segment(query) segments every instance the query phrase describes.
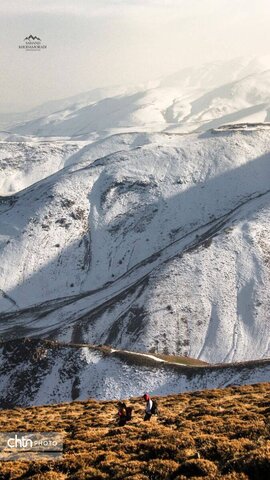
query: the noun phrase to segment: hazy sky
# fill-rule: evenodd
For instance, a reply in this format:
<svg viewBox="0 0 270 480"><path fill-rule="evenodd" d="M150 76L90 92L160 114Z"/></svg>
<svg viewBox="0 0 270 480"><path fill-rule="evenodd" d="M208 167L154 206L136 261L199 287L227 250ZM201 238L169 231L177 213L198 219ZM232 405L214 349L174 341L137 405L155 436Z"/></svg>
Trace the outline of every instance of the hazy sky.
<svg viewBox="0 0 270 480"><path fill-rule="evenodd" d="M264 0L0 0L0 62L1 66L0 81L0 111L17 111L29 108L48 100L61 98L83 92L99 86L138 83L171 73L187 66L217 60L222 60L240 56L270 55L270 0ZM18 46L28 34L38 35L47 46L47 50L40 52L28 52L19 50Z"/></svg>

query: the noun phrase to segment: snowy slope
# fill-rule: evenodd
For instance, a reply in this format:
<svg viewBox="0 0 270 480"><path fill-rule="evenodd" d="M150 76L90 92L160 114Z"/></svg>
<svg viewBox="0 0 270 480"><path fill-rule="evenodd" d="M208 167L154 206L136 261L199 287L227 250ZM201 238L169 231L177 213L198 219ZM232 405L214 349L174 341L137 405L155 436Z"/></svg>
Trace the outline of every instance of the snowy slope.
<svg viewBox="0 0 270 480"><path fill-rule="evenodd" d="M268 121L270 117L270 67L269 60L265 61L236 59L225 63L216 63L185 69L171 76L152 83L152 87L141 86L136 88L112 90L111 95L103 96L92 95L79 96L58 104L59 108L48 115L47 114L15 126L11 131L23 135L33 135L45 137L52 136L69 136L75 138L87 138L93 134L103 137L110 134L133 130L148 131L171 131L186 132L205 129L219 126L223 124L244 121Z"/></svg>
<svg viewBox="0 0 270 480"><path fill-rule="evenodd" d="M88 164L104 156L118 151L129 150L136 147L150 143L155 140L155 134L139 133L137 134L120 134L107 137L94 141L74 141L62 140L58 138L47 140L28 137L24 137L19 140L15 134L11 140L10 136L0 142L0 196L8 195L16 193L33 184L64 168L84 161Z"/></svg>
<svg viewBox="0 0 270 480"><path fill-rule="evenodd" d="M81 149L64 169L11 197L2 198L0 206L0 311L0 333L3 338L30 336L49 337L69 341L109 344L119 348L141 351L155 351L183 354L213 362L255 359L269 357L269 270L270 128L254 127L247 130L238 128L185 136L164 134L124 135ZM104 152L111 143L117 152L100 157L100 149Z"/></svg>
<svg viewBox="0 0 270 480"><path fill-rule="evenodd" d="M9 195L17 192L61 169L65 165L65 161L81 147L81 142L67 142L59 141L55 142L19 141L21 142L2 141L0 144L0 195Z"/></svg>
<svg viewBox="0 0 270 480"><path fill-rule="evenodd" d="M25 123L27 121L32 121L41 117L66 109L78 109L86 104L94 103L108 97L119 95L123 95L129 92L138 90L138 87L112 86L113 87L97 88L84 93L81 93L71 97L57 100L52 100L31 109L25 112L11 113L0 113L0 129L4 132L8 133L11 128L21 123Z"/></svg>
<svg viewBox="0 0 270 480"><path fill-rule="evenodd" d="M114 87L95 90L66 99L48 102L28 112L13 114L8 125L8 113L6 117L7 127L13 131L0 131L0 174L0 196L14 193L76 161L80 161L81 153L85 154L88 162L90 157L94 160L109 153L133 147L129 140L128 134L137 131L137 146L149 141L145 132L175 132L204 131L226 123L251 122L266 122L270 120L269 109L269 71L270 65L269 58L253 59L237 59L226 62L218 62L184 69L172 75L153 82L135 87ZM71 155L76 151L85 148L79 155Z"/></svg>
<svg viewBox="0 0 270 480"><path fill-rule="evenodd" d="M106 399L117 399L135 396L141 396L143 392L148 391L152 394L161 395L211 388L224 387L231 385L249 384L268 381L270 373L270 361L264 361L213 367L186 367L155 361L140 355L135 356L122 353L104 352L85 346L76 346L52 345L38 341L13 341L2 345L0 349L1 370L0 399L0 408L10 408L16 406L25 406L46 404L91 398Z"/></svg>

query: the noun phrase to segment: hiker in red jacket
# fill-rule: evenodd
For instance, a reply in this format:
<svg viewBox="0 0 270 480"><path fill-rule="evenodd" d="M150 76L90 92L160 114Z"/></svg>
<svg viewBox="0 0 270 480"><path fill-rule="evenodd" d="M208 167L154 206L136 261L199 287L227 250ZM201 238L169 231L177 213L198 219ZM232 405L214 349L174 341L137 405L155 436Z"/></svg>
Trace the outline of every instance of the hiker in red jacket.
<svg viewBox="0 0 270 480"><path fill-rule="evenodd" d="M152 413L153 402L152 401L149 394L147 393L146 392L143 396L144 400L145 400L146 404L145 412L144 421L147 421L151 419Z"/></svg>

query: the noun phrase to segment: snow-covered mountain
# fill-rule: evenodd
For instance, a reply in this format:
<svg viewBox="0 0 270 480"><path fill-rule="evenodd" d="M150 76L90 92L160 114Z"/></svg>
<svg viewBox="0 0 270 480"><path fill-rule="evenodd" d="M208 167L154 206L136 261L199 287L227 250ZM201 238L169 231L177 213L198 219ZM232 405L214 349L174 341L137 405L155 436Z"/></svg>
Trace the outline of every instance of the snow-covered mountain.
<svg viewBox="0 0 270 480"><path fill-rule="evenodd" d="M78 151L90 153L92 158L100 156L130 147L128 136L117 135L136 131L143 136L145 132L176 132L204 131L227 123L248 122L266 122L270 119L269 112L269 81L270 63L269 58L253 59L237 59L226 62L218 62L181 70L173 75L140 86L101 88L65 99L48 102L29 111L23 113L0 116L0 127L7 129L0 131L0 195L13 194L70 164L81 159L80 154L70 157L70 153ZM93 147L87 148L91 142Z"/></svg>
<svg viewBox="0 0 270 480"><path fill-rule="evenodd" d="M78 109L87 104L90 104L112 96L123 95L131 92L132 90L137 91L138 87L112 86L113 87L101 88L97 88L88 92L78 94L74 96L58 100L53 100L37 106L25 112L11 113L0 113L0 133L10 134L9 129L21 123L34 120L68 108L74 109Z"/></svg>
<svg viewBox="0 0 270 480"><path fill-rule="evenodd" d="M127 89L119 88L95 91L79 96L64 100L54 104L50 103L40 107L26 115L29 120L10 128L12 132L21 135L33 135L41 137L56 136L68 136L74 138L99 138L110 134L138 130L187 132L217 127L225 123L244 122L248 121L261 122L270 120L270 67L269 60L237 59L228 62L209 64L194 68L187 68L173 75L151 83L147 86L134 87ZM53 105L59 107L51 111Z"/></svg>
<svg viewBox="0 0 270 480"><path fill-rule="evenodd" d="M4 339L28 336L48 337L65 341L112 345L118 348L139 351L155 351L186 355L211 362L227 362L269 357L269 270L270 128L263 126L225 128L208 133L187 135L167 134L132 134L117 136L85 146L66 160L66 167L15 195L2 197L0 207L1 243L0 247L1 297L0 333ZM111 148L115 153L106 154Z"/></svg>
<svg viewBox="0 0 270 480"><path fill-rule="evenodd" d="M65 140L58 138L47 140L35 138L21 137L19 142L17 136L0 141L0 196L7 196L15 193L39 181L64 168L84 161L88 164L111 153L124 150L129 150L135 147L147 144L157 137L154 134L150 135L147 133L140 133L136 134L120 134L107 137L94 141L79 141Z"/></svg>
<svg viewBox="0 0 270 480"><path fill-rule="evenodd" d="M0 394L2 405L47 403L91 396L107 398L137 395L149 387L156 393L167 393L200 388L225 386L230 383L251 383L269 380L269 363L261 360L269 357L270 269L269 225L270 205L270 71L264 62L239 60L187 69L143 87L102 89L43 105L29 112L2 119L7 130L0 132L0 336L4 342L1 347ZM31 361L41 339L25 343L24 337L55 340L70 344L112 345L113 349L187 356L213 363L256 361L245 365L186 369L152 360L151 368L144 364L143 356L132 358L125 353L100 351L83 346L51 348L38 364Z"/></svg>
<svg viewBox="0 0 270 480"><path fill-rule="evenodd" d="M5 343L0 347L1 370L0 397L0 408L11 408L15 406L25 406L46 404L91 398L106 399L117 399L135 396L141 396L142 392L149 391L155 395L162 395L211 388L222 388L232 385L252 384L269 380L270 368L270 361L259 361L248 363L219 366L208 366L188 367L184 365L174 364L159 360L154 357L126 352L107 350L85 346L67 345L56 344L37 340L18 340Z"/></svg>
<svg viewBox="0 0 270 480"><path fill-rule="evenodd" d="M48 142L36 141L18 141L7 140L0 142L0 195L10 195L27 187L55 172L62 169L65 165L65 161L82 147L82 142L73 142L53 141Z"/></svg>

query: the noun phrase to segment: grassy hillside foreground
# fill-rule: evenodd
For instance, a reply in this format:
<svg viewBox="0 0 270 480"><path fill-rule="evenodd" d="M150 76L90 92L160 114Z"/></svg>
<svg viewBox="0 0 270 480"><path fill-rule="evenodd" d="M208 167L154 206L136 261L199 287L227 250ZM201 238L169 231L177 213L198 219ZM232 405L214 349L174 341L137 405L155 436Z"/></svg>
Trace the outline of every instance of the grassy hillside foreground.
<svg viewBox="0 0 270 480"><path fill-rule="evenodd" d="M94 400L49 406L29 408L20 408L0 411L1 431L62 431L65 436L64 453L60 459L51 460L0 462L0 479L8 479L63 480L67 479L82 480L90 479L95 480L183 480L187 478L232 479L255 479L262 480L270 478L270 403L269 399L270 383L250 386L227 388L223 390L211 390L158 398L160 415L149 422L142 422L144 404L140 399L132 399L129 403L133 405L135 414L133 420L124 427L115 426L116 402L111 401L99 402Z"/></svg>

